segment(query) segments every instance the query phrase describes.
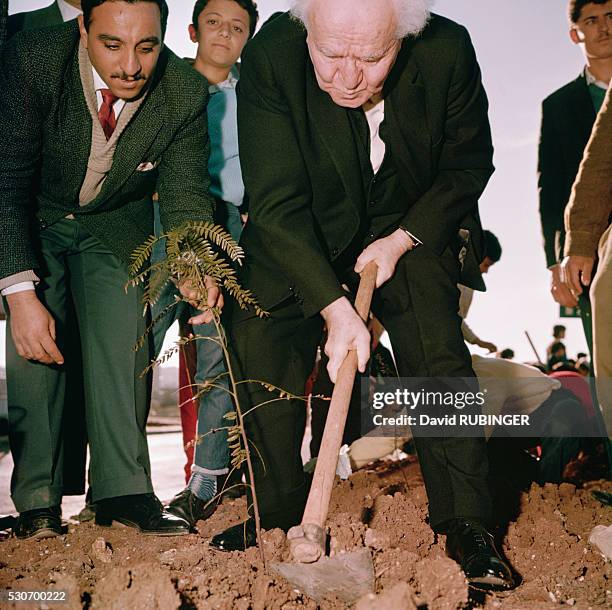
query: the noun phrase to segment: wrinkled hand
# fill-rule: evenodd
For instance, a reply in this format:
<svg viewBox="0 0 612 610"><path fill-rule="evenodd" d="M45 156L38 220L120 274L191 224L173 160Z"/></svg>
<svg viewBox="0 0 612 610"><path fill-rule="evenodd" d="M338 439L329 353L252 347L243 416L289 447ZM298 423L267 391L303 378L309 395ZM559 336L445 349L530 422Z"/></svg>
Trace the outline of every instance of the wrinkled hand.
<svg viewBox="0 0 612 610"><path fill-rule="evenodd" d="M565 257L561 264L560 273L560 277L562 282L571 292L575 298L583 292L583 286L589 286L592 278L592 273L595 261L594 257L573 255Z"/></svg>
<svg viewBox="0 0 612 610"><path fill-rule="evenodd" d="M565 307L575 307L578 303L577 299L565 284L561 281L560 268L558 264L550 268L551 274L551 293L555 301L559 304Z"/></svg>
<svg viewBox="0 0 612 610"><path fill-rule="evenodd" d="M357 350L358 370L364 373L370 356L370 334L365 325L347 298L341 297L322 310L321 314L327 324L328 335L325 347L325 353L329 359L327 368L331 381L335 383L339 369L350 350Z"/></svg>
<svg viewBox="0 0 612 610"><path fill-rule="evenodd" d="M55 321L53 317L38 299L34 290L27 290L6 296L10 313L11 333L17 352L21 357L46 364L56 364L60 365L64 364L64 359L55 342L56 338Z"/></svg>
<svg viewBox="0 0 612 610"><path fill-rule="evenodd" d="M388 236L377 240L365 248L357 260L354 269L355 273L361 273L368 263L374 261L378 268L376 283L376 287L378 288L393 276L398 260L407 252L414 248L414 241L402 230L398 228L395 232Z"/></svg>
<svg viewBox="0 0 612 610"><path fill-rule="evenodd" d="M493 353L498 351L498 349L496 345L490 342L485 341L481 341L478 345L483 349L487 349L489 353Z"/></svg>
<svg viewBox="0 0 612 610"><path fill-rule="evenodd" d="M213 319L212 307L222 309L224 304L223 294L215 280L209 276L205 276L204 282L206 287L207 297L206 303L207 309L189 319L189 324L196 325L210 323ZM187 279L178 284L179 291L182 295L192 306L197 308L201 306L203 296Z"/></svg>

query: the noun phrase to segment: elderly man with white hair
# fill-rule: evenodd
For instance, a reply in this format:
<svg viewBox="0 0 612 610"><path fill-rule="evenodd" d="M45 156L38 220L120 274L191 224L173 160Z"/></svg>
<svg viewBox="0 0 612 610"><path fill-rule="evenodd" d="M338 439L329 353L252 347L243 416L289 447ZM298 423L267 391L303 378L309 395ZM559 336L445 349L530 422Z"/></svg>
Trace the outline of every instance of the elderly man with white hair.
<svg viewBox="0 0 612 610"><path fill-rule="evenodd" d="M300 396L312 367L324 323L328 332L326 348L332 382L348 350L357 350L360 371L365 369L369 356L370 336L342 286L355 287L359 274L371 260L379 266L373 310L389 333L402 377L473 377L470 355L462 339L457 283L484 289L478 266L482 233L476 204L493 170L487 102L469 35L462 26L430 13L426 0L303 0L295 2L292 11L269 24L245 47L238 95L239 139L245 185L250 198L250 217L241 242L247 254L241 279L271 314L264 320L230 305L227 328L236 363L245 379L261 380ZM487 528L491 518L484 437L476 438L416 438L416 442L429 500L430 523L434 531L447 534L447 549L472 582L498 589L513 586L511 571L499 557ZM244 399L255 407L246 419L254 448L256 487L263 527L287 529L300 522L308 489L299 455L306 419L304 403L298 400L274 401L265 386L245 383ZM214 537L213 548L239 550L256 543L252 518ZM458 254L465 244L458 235L471 236L461 266Z"/></svg>

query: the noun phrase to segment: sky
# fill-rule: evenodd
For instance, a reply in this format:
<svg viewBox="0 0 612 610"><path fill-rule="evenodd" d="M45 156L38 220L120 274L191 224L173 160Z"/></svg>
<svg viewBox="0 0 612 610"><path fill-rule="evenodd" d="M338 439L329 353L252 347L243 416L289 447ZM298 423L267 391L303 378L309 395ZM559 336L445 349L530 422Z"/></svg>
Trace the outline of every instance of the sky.
<svg viewBox="0 0 612 610"><path fill-rule="evenodd" d="M490 100L490 117L495 148L495 164L497 169L480 201L480 209L483 225L497 235L503 247L502 259L486 276L488 292L476 294L468 318L471 328L483 339L497 344L500 349L510 347L515 350L518 360L534 360L534 355L523 332L528 331L543 359L546 345L551 342L552 325L563 322L568 328L565 342L570 355L586 350L580 321L572 319L560 321L558 308L549 293L549 273L546 268L539 224L536 175L538 138L541 103L546 96L578 75L584 64L582 53L569 39L565 0L436 0L432 10L466 26L470 32L482 70L484 84ZM188 39L187 29L193 4L192 0L169 0L170 17L166 43L180 56L193 56L195 47ZM282 0L258 0L261 22L275 11L288 9L290 2ZM37 8L50 4L49 0L8 0L11 13Z"/></svg>

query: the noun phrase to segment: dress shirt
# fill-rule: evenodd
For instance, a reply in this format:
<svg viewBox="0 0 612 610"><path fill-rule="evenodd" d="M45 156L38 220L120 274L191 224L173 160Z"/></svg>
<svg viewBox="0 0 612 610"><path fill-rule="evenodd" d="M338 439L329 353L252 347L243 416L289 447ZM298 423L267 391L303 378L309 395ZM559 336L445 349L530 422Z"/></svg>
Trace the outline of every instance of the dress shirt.
<svg viewBox="0 0 612 610"><path fill-rule="evenodd" d="M57 0L58 7L62 16L63 21L66 22L74 19L78 17L82 12L80 9L76 8L70 4L65 0Z"/></svg>
<svg viewBox="0 0 612 610"><path fill-rule="evenodd" d="M588 68L585 68L585 77L587 86L591 85L595 85L600 88L606 90L609 88L609 83L605 83L604 81L599 80L590 72Z"/></svg>
<svg viewBox="0 0 612 610"><path fill-rule="evenodd" d="M14 284L2 290L1 294L5 297L11 294L28 290L35 290L35 284L31 280ZM102 106L103 100L101 89L106 89L109 87L93 67L92 66L94 85L96 91L98 110ZM119 99L112 105L117 120L125 105L125 100ZM57 0L61 11L63 4L79 14L81 13L62 0ZM64 12L62 10L62 16L66 19Z"/></svg>
<svg viewBox="0 0 612 610"><path fill-rule="evenodd" d="M386 150L386 146L380 135L380 127L384 119L384 100L381 96L376 96L363 105L363 109L366 117L370 133L370 161L375 175L378 172L383 162ZM400 227L411 239L415 247L422 245L420 240L404 227Z"/></svg>
<svg viewBox="0 0 612 610"><path fill-rule="evenodd" d="M207 108L210 149L208 168L211 180L210 191L214 197L238 207L242 205L244 198L244 187L239 156L237 114L237 104L236 87L238 80L238 72L235 67L229 74L226 80L209 86L210 99Z"/></svg>

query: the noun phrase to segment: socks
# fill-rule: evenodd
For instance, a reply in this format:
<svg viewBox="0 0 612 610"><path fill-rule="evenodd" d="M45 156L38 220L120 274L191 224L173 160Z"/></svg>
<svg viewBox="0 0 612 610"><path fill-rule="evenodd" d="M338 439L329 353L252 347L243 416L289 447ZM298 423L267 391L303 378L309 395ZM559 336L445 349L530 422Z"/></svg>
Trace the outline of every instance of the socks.
<svg viewBox="0 0 612 610"><path fill-rule="evenodd" d="M217 494L217 476L215 475L207 474L199 472L193 472L188 483L188 487L194 495L196 495L201 501L209 501Z"/></svg>

